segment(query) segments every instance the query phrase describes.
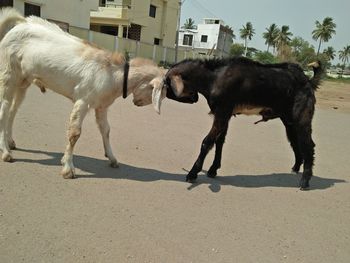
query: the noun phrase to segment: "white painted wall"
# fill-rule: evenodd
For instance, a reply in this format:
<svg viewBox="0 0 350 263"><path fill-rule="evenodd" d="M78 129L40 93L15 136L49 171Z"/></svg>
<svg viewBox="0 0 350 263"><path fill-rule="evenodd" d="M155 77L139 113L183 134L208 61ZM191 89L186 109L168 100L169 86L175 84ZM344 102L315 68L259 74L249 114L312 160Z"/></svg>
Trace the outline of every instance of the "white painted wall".
<svg viewBox="0 0 350 263"><path fill-rule="evenodd" d="M219 24L198 24L198 38L197 36L198 42L196 43L198 48L212 49L214 45L217 45L218 43L219 32L220 26ZM203 35L207 35L208 37L208 39L206 43L200 42L202 34Z"/></svg>
<svg viewBox="0 0 350 263"><path fill-rule="evenodd" d="M83 28L90 29L90 10L98 10L98 0L32 0L28 1L22 0L14 0L14 7L18 10L23 14L24 12L24 2L32 4L41 6L41 17L47 19L51 19L67 23L70 25Z"/></svg>
<svg viewBox="0 0 350 263"><path fill-rule="evenodd" d="M184 35L190 34L193 35L193 42L191 48L198 50L203 49L202 53L203 52L207 52L212 49L216 50L216 56L224 56L228 55L230 48L232 44L232 35L226 33L220 29L220 24L211 24L203 23L197 25L197 30L189 30L181 29L179 35L179 46L186 47L190 47L183 44ZM207 42L200 42L203 35L207 35ZM223 25L222 21L219 22Z"/></svg>

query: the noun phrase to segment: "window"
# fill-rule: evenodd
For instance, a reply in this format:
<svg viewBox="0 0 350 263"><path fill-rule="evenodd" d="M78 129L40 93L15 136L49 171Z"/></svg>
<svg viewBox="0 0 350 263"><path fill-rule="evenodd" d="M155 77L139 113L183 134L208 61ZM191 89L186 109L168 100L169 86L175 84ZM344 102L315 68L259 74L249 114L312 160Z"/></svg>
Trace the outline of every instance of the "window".
<svg viewBox="0 0 350 263"><path fill-rule="evenodd" d="M0 7L7 7L8 6L13 7L13 0L1 0L0 3Z"/></svg>
<svg viewBox="0 0 350 263"><path fill-rule="evenodd" d="M206 35L202 35L201 38L201 42L202 42L206 43L208 39L208 36Z"/></svg>
<svg viewBox="0 0 350 263"><path fill-rule="evenodd" d="M183 45L192 46L193 39L193 35L185 34L184 33L183 41Z"/></svg>
<svg viewBox="0 0 350 263"><path fill-rule="evenodd" d="M118 35L118 28L119 27L115 26L102 25L100 28L100 32L103 33L116 36Z"/></svg>
<svg viewBox="0 0 350 263"><path fill-rule="evenodd" d="M150 5L149 14L149 16L155 18L156 16L156 6L152 5Z"/></svg>
<svg viewBox="0 0 350 263"><path fill-rule="evenodd" d="M154 38L154 45L160 45L160 39L158 38Z"/></svg>
<svg viewBox="0 0 350 263"><path fill-rule="evenodd" d="M141 26L137 24L131 24L131 26L130 27L124 26L123 29L123 38L126 38L138 41L140 41L141 37Z"/></svg>
<svg viewBox="0 0 350 263"><path fill-rule="evenodd" d="M33 15L36 16L40 17L41 15L41 10L40 6L27 3L25 3L24 8L24 15L27 16Z"/></svg>

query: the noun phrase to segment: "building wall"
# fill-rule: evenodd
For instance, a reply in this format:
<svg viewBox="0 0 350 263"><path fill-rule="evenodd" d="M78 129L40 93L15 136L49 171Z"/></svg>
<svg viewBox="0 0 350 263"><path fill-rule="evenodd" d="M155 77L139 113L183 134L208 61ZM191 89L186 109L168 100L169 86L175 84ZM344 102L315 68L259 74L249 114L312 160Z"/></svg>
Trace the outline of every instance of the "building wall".
<svg viewBox="0 0 350 263"><path fill-rule="evenodd" d="M161 39L163 44L164 45L173 47L175 43L176 30L177 24L177 13L178 1L168 1L168 2L161 0L149 0L147 1L142 1L142 4L138 1L138 10L135 10L134 15L133 13L130 20L145 26L142 28L142 36L141 41L148 43L153 43L155 38ZM156 6L156 16L155 18L148 16L149 8L151 4ZM148 17L142 19L138 18L139 15L145 13L146 13Z"/></svg>
<svg viewBox="0 0 350 263"><path fill-rule="evenodd" d="M215 44L215 48L218 44L218 41L220 25L218 24L198 24L197 30L198 28L198 33L199 43L198 48L202 48L211 49ZM200 42L202 34L203 35L207 35L208 37L208 39L206 43Z"/></svg>
<svg viewBox="0 0 350 263"><path fill-rule="evenodd" d="M98 0L32 0L28 1L20 0L14 0L14 7L24 14L24 2L41 6L41 17L58 21L66 23L73 26L89 29L90 25L90 10L97 10L98 6Z"/></svg>
<svg viewBox="0 0 350 263"><path fill-rule="evenodd" d="M208 24L210 25L202 24L204 25L199 24L197 28L197 30L180 30L179 37L179 45L181 46L185 46L187 45L183 45L184 35L193 35L193 40L192 47L194 48L211 49L214 47L216 48L218 44L219 34L219 29L220 25L212 24ZM201 42L201 38L205 35L207 36L207 42Z"/></svg>
<svg viewBox="0 0 350 263"><path fill-rule="evenodd" d="M227 31L230 30L225 29L222 23L216 24L209 24L203 23L198 25L196 30L186 30L184 29L180 30L179 39L179 46L184 47L189 47L195 50L200 53L207 54L211 53L212 50L214 55L220 57L225 57L229 55L230 48L233 42L233 35ZM193 42L191 46L183 45L184 35L193 35ZM202 36L207 36L207 42L202 42Z"/></svg>
<svg viewBox="0 0 350 263"><path fill-rule="evenodd" d="M222 30L221 29L218 38L218 40L217 49L221 51L221 52L228 53L230 52L230 49L233 43L233 39L232 35L225 31Z"/></svg>
<svg viewBox="0 0 350 263"><path fill-rule="evenodd" d="M102 25L108 25L118 27L118 31L121 32L122 26L134 24L141 26L141 36L140 41L146 43L153 44L155 38L160 39L160 44L164 46L171 47L175 47L175 42L179 4L179 0L113 0L117 4L114 6L104 7L100 7L98 12L91 12L91 29L97 29ZM149 16L150 5L156 6L156 16L154 17ZM121 38L121 33L117 35Z"/></svg>
<svg viewBox="0 0 350 263"><path fill-rule="evenodd" d="M111 35L71 26L69 30L70 33L80 38L88 40L100 47L113 51L117 51L123 53L127 53L131 58L138 57L142 57L151 59L158 63L163 64L161 65L168 64L167 65L175 63L175 47L167 47L144 43L142 42L129 39L121 38ZM202 59L211 57L195 50L192 50L179 48L178 53L178 62L184 59L193 58L202 58Z"/></svg>

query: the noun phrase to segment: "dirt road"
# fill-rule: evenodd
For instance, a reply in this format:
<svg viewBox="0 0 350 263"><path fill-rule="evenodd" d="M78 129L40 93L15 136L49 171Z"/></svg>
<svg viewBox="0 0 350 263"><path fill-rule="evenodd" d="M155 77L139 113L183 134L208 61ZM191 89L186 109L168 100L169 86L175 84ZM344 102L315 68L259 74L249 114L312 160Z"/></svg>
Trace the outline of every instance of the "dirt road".
<svg viewBox="0 0 350 263"><path fill-rule="evenodd" d="M289 173L293 160L293 155L285 136L284 128L278 120L254 125L258 117L238 117L232 119L223 153L222 167L216 179L207 178L202 174L194 185L184 182L186 170L190 169L198 153L201 141L209 130L212 121L203 97L196 105L187 105L165 100L160 117L155 113L151 106L140 108L133 106L130 97L126 100L118 99L110 109L111 139L114 151L121 165L118 169L110 168L103 154L102 142L91 112L84 122L83 133L76 147L74 160L78 179L65 181L60 175L60 159L66 143L66 124L72 105L69 101L51 92L44 95L36 88L31 89L18 115L15 125L15 139L19 149L14 152L15 163L0 163L0 262L227 262L292 262L343 263L350 261L350 192L349 181L350 161L350 118L349 103L350 85L341 86L346 95L339 95L339 89L326 82L319 92L318 106L314 121L314 139L316 146L315 176L311 181L311 191L300 191L297 187L299 176ZM212 152L207 159L203 169L208 169L213 157ZM340 101L327 101L332 95Z"/></svg>

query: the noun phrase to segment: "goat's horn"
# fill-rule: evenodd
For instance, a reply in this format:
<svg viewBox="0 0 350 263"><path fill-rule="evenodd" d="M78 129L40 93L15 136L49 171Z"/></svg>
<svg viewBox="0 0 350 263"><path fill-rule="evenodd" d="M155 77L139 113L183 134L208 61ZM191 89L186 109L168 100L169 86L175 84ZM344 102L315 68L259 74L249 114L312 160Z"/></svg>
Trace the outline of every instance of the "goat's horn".
<svg viewBox="0 0 350 263"><path fill-rule="evenodd" d="M316 61L313 62L308 64L307 66L310 67L318 68L320 66L318 62Z"/></svg>

